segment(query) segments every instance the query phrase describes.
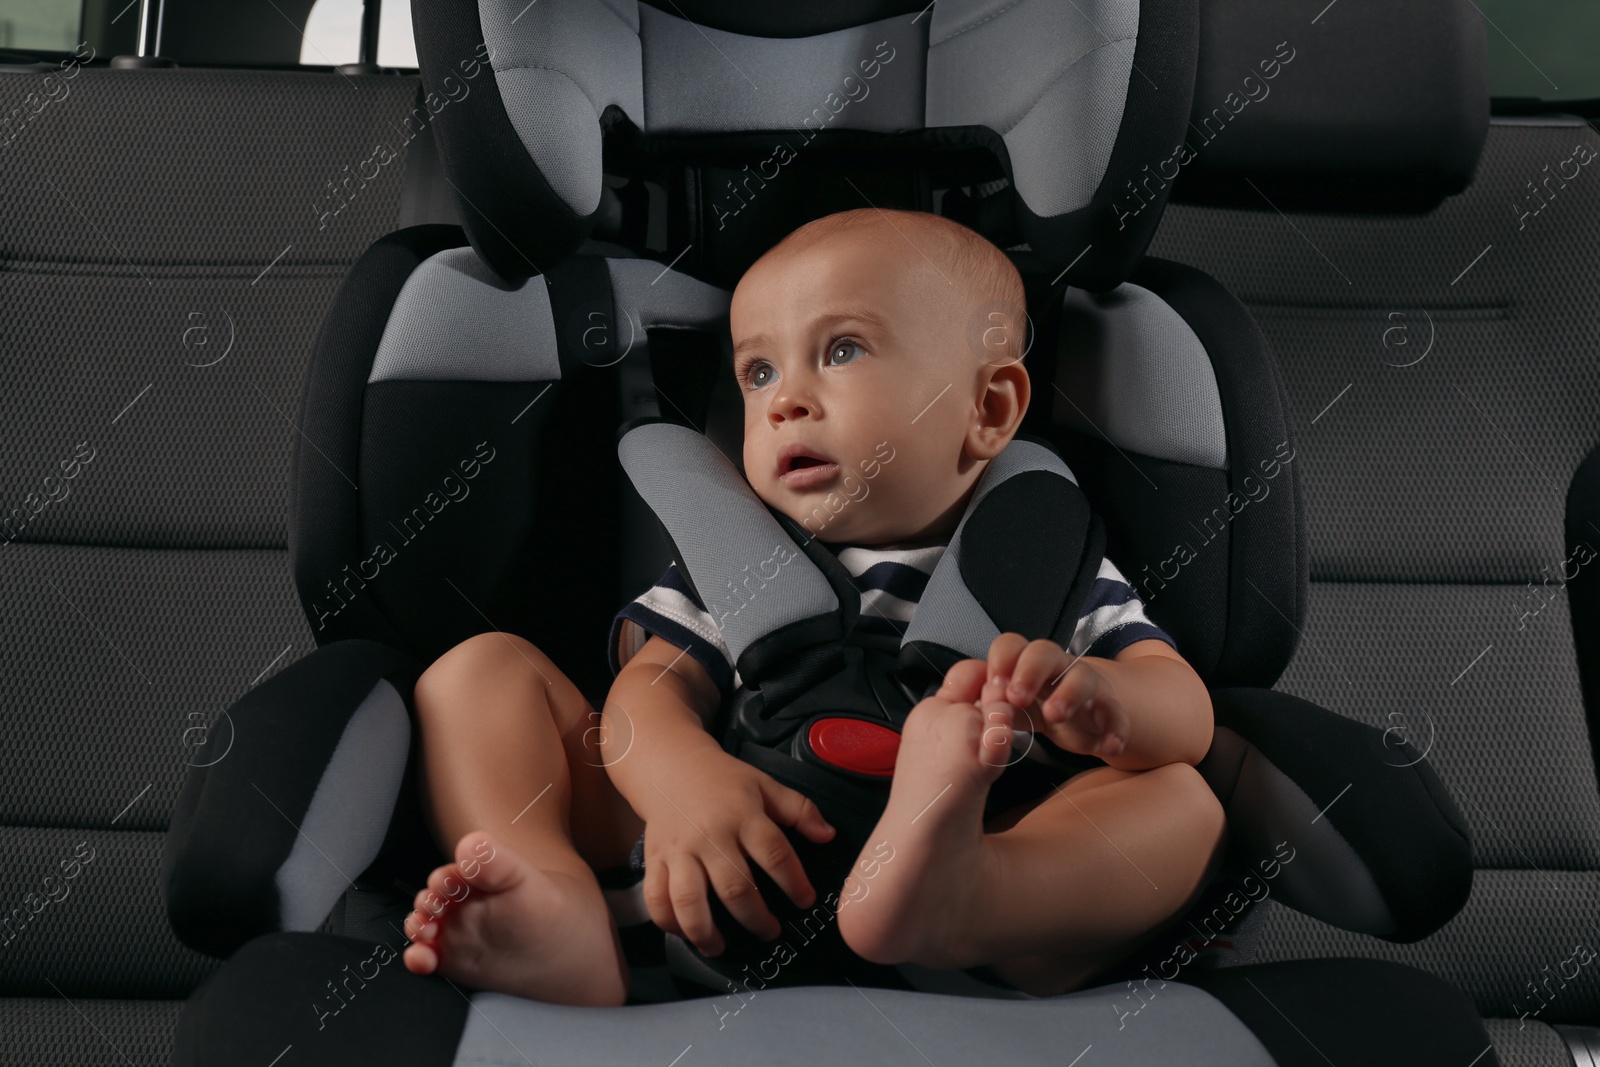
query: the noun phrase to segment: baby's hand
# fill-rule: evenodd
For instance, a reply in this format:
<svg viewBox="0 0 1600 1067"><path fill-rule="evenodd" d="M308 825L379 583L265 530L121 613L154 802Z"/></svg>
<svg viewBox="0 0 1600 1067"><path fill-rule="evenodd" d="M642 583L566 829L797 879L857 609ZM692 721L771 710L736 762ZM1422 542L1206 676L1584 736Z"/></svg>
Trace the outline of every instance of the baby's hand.
<svg viewBox="0 0 1600 1067"><path fill-rule="evenodd" d="M688 940L705 956L717 956L726 946L712 919L707 894L708 881L735 919L757 935L771 941L782 931L750 876L746 853L765 870L798 907L809 907L817 896L782 825L794 827L814 843L826 842L836 833L810 799L733 756L716 750L682 760L652 782L655 799L639 812L646 819L644 899L651 919L663 930Z"/></svg>
<svg viewBox="0 0 1600 1067"><path fill-rule="evenodd" d="M1095 657L1071 657L1057 644L1044 638L1030 642L1017 632L998 635L990 647L987 678L1007 678L1005 700L1017 708L1033 732L1042 733L1063 749L1076 753L1106 757L1125 751L1131 731L1131 720Z"/></svg>

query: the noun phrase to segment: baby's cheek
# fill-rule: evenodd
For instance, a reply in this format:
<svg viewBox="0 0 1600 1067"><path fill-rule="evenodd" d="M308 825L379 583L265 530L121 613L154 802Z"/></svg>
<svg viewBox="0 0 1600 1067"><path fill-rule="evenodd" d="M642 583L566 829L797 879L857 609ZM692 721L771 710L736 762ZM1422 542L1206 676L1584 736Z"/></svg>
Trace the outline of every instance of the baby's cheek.
<svg viewBox="0 0 1600 1067"><path fill-rule="evenodd" d="M863 476L855 472L847 470L841 479L841 491L845 498L852 502L857 503L866 498L872 491L872 486Z"/></svg>

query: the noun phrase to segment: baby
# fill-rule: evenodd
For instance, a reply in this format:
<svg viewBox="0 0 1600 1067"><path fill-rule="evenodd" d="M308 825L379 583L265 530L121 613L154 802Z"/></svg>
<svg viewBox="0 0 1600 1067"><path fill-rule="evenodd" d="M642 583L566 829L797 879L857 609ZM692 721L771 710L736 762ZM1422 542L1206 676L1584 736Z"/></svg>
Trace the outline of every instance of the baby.
<svg viewBox="0 0 1600 1067"><path fill-rule="evenodd" d="M675 569L619 615L610 650L618 672L600 714L538 648L514 634L481 633L443 655L416 684L425 808L437 840L456 860L433 871L406 921L407 969L544 1001L580 1005L622 1005L630 980L615 922L594 873L626 865L642 834L647 918L713 957L725 948L707 902L713 891L741 925L770 941L782 932L749 875L754 862L801 908L818 901L784 826L819 844L835 834L811 800L725 752L705 728L737 683L730 655L703 604ZM979 967L1032 996L1068 993L1130 954L1196 899L1220 862L1224 812L1195 767L1210 748L1214 721L1206 688L1106 559L1068 647L1004 632L981 660L962 660L905 721L888 803L855 870L838 912L839 936L863 959L944 969ZM841 558L864 593L859 626L898 636L986 467L1016 435L1032 393L1022 359L1027 317L1022 280L1006 255L972 230L934 214L869 208L835 214L798 228L746 271L732 297L730 324L744 409L743 470L757 497L804 525ZM1044 795L983 820L988 789L1013 758L1013 729L1043 734L1063 749L1103 759ZM841 474L877 460L869 492L838 508Z"/></svg>

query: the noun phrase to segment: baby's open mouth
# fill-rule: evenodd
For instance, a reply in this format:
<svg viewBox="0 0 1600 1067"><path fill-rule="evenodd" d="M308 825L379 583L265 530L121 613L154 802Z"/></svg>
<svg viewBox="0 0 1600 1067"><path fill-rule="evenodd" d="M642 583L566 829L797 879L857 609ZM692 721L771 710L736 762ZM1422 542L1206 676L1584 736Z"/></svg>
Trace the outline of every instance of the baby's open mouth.
<svg viewBox="0 0 1600 1067"><path fill-rule="evenodd" d="M839 464L809 449L791 443L780 450L777 463L779 480L791 488L805 488L830 480L838 473Z"/></svg>

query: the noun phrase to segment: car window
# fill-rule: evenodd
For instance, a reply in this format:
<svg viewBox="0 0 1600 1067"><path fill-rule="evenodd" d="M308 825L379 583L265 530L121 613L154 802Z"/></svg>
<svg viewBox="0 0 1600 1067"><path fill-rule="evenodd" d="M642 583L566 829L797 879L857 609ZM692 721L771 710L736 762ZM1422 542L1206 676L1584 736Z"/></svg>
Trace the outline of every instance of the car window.
<svg viewBox="0 0 1600 1067"><path fill-rule="evenodd" d="M81 0L0 0L0 49L34 50L56 52L72 52L80 42Z"/></svg>
<svg viewBox="0 0 1600 1067"><path fill-rule="evenodd" d="M332 65L358 61L360 30L363 6L362 0L316 0L307 18L300 56L300 63L312 65ZM380 13L377 63L381 66L414 69L418 66L408 0L384 0Z"/></svg>
<svg viewBox="0 0 1600 1067"><path fill-rule="evenodd" d="M1486 18L1490 87L1492 97L1534 97L1550 101L1600 98L1600 64L1594 59L1600 48L1600 4L1592 0L1472 0Z"/></svg>

